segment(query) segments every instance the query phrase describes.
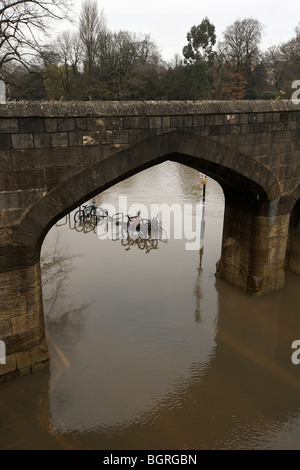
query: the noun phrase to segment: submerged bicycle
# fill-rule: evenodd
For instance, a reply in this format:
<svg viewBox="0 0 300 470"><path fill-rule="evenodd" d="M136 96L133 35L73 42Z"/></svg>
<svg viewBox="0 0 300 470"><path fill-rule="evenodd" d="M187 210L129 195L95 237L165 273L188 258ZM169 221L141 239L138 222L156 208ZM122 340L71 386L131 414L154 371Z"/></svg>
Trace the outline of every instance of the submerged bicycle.
<svg viewBox="0 0 300 470"><path fill-rule="evenodd" d="M94 223L95 224L97 224L97 208L95 199L94 198L91 205L83 205L74 215L74 219L75 223L82 223L88 220Z"/></svg>
<svg viewBox="0 0 300 470"><path fill-rule="evenodd" d="M156 247L157 246L147 244L147 242L142 243L141 240L148 240L149 242L154 239L163 241L167 241L167 235L165 231L161 226L159 222L158 216L149 219L141 217L140 209L136 215L131 215L120 212L110 216L107 210L99 206L96 206L95 199L94 199L91 205L84 205L77 210L74 215L75 226L77 225L76 231L85 231L86 233L98 227L97 233L99 238L102 236L107 234L109 227L109 222L111 225L112 234L114 234L114 240L119 239L124 239L139 240L140 242L139 248L141 249L148 248L147 252ZM104 229L102 234L100 234L101 226ZM114 231L118 226L117 233Z"/></svg>
<svg viewBox="0 0 300 470"><path fill-rule="evenodd" d="M168 237L165 231L161 226L159 222L158 216L154 217L151 219L142 218L139 211L135 216L129 216L127 213L127 233L131 238L133 234L136 235L132 238L138 238L146 240L147 239L159 239L161 240Z"/></svg>

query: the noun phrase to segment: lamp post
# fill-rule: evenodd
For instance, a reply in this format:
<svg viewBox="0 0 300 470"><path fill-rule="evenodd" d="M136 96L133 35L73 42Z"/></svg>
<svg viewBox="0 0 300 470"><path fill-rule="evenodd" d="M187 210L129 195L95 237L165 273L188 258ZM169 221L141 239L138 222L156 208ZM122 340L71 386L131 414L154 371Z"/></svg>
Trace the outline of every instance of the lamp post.
<svg viewBox="0 0 300 470"><path fill-rule="evenodd" d="M203 249L204 238L205 224L205 205L206 187L207 177L205 174L201 173L200 174L200 181L203 188L202 203L202 211L201 230L200 234L201 246L202 251Z"/></svg>

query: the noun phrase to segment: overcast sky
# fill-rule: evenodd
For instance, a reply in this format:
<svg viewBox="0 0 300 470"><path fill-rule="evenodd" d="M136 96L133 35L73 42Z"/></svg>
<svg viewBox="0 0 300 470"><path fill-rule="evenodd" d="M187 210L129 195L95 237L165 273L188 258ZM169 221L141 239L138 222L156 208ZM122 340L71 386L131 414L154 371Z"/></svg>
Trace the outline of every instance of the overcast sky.
<svg viewBox="0 0 300 470"><path fill-rule="evenodd" d="M217 40L221 39L222 32L237 19L251 17L261 22L265 27L263 42L263 47L266 48L273 44L287 41L295 35L295 28L300 21L300 5L299 0L286 0L280 2L276 0L191 0L97 0L99 11L104 10L108 28L113 31L123 29L133 32L150 34L153 41L158 45L164 60L171 60L177 52L181 54L183 47L186 43L186 35L193 25L198 25L206 16L216 29ZM80 12L82 0L73 0L76 10Z"/></svg>

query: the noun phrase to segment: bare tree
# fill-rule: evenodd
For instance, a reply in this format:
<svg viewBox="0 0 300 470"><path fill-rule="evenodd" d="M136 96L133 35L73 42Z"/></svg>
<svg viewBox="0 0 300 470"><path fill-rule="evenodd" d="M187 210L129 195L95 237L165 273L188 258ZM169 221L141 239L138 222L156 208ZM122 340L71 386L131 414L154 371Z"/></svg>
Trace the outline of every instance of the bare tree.
<svg viewBox="0 0 300 470"><path fill-rule="evenodd" d="M100 69L104 73L111 90L113 99L124 99L128 81L137 53L137 43L133 39L133 35L127 31L120 31L111 33L107 36L105 56L101 58L101 63L102 65Z"/></svg>
<svg viewBox="0 0 300 470"><path fill-rule="evenodd" d="M46 89L50 95L62 99L68 100L72 98L75 80L79 73L79 69L82 56L82 44L77 31L64 31L59 34L53 43L42 48L40 55L43 62L43 68L41 74L43 78Z"/></svg>
<svg viewBox="0 0 300 470"><path fill-rule="evenodd" d="M80 40L79 35L77 32L64 31L59 35L53 49L57 52L58 60L58 64L59 76L63 93L64 99L70 99L72 94L74 82L82 56L82 44Z"/></svg>
<svg viewBox="0 0 300 470"><path fill-rule="evenodd" d="M283 70L285 65L282 60L282 56L280 46L274 45L264 51L262 57L262 61L265 67L267 81L272 89L279 89L280 87Z"/></svg>
<svg viewBox="0 0 300 470"><path fill-rule="evenodd" d="M101 32L106 31L106 21L105 16L103 10L99 14L96 0L85 0L82 6L80 18L80 24L79 28L80 34L80 38L82 42L84 47L85 59L85 64L87 73L89 78L91 78L93 66L95 65L95 60L99 39Z"/></svg>
<svg viewBox="0 0 300 470"><path fill-rule="evenodd" d="M70 8L70 0L61 0L57 2L53 0L0 0L0 71L8 63L14 60L26 65L28 56L37 48L37 36L41 33L44 35L50 32L51 20L60 20L69 18Z"/></svg>
<svg viewBox="0 0 300 470"><path fill-rule="evenodd" d="M161 59L159 51L156 45L151 39L149 35L138 35L125 30L121 30L114 32L106 31L106 33L101 35L98 45L96 61L98 76L102 82L102 86L106 88L107 92L107 98L118 100L127 99L132 96L132 88L139 88L139 94L141 88L145 87L147 83L147 77L153 76L160 67Z"/></svg>
<svg viewBox="0 0 300 470"><path fill-rule="evenodd" d="M251 67L257 63L258 63L259 53L259 46L262 39L263 25L257 20L250 18L244 18L246 19L236 21L231 25L227 27L223 34L223 40L219 46L219 52L225 62L230 62L235 68L235 72L244 74L246 77L251 71Z"/></svg>
<svg viewBox="0 0 300 470"><path fill-rule="evenodd" d="M292 92L292 82L298 78L300 73L300 34L296 32L296 36L287 42L277 46L269 48L264 54L263 59L265 65L269 71L269 82L276 91L279 92L278 97L289 98Z"/></svg>

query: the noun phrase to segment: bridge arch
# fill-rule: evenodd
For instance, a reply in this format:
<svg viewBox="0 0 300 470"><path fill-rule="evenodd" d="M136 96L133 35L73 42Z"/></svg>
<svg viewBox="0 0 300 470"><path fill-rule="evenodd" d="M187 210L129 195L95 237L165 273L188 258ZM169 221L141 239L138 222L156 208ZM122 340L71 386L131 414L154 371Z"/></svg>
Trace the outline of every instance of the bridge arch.
<svg viewBox="0 0 300 470"><path fill-rule="evenodd" d="M221 257L215 274L250 294L259 295L275 291L284 286L284 269L288 236L291 232L290 213L298 219L300 187L293 191L299 180L299 112L289 100L274 102L205 102L57 103L36 104L12 103L0 107L1 212L0 217L0 284L6 287L1 290L0 301L2 316L0 320L0 337L5 340L7 348L7 366L3 374L31 368L47 359L41 292L40 263L40 249L46 233L56 221L83 202L123 179L166 160L173 160L200 170L215 179L222 186L225 197L225 209Z"/></svg>
<svg viewBox="0 0 300 470"><path fill-rule="evenodd" d="M254 158L250 158L235 149L227 147L212 139L189 132L175 131L173 132L149 137L125 149L111 155L87 169L82 170L65 181L43 197L28 211L15 234L14 243L27 250L27 258L30 265L39 261L40 249L45 236L55 222L87 200L119 182L150 167L169 160L178 162L203 172L217 181L224 190L225 198L232 199L238 199L244 208L253 211L258 214L262 213L266 205L278 198L280 193L279 186L273 174L269 169Z"/></svg>
<svg viewBox="0 0 300 470"><path fill-rule="evenodd" d="M300 183L294 192L293 197L293 205L290 216L288 237L285 264L287 269L292 271L300 275Z"/></svg>

